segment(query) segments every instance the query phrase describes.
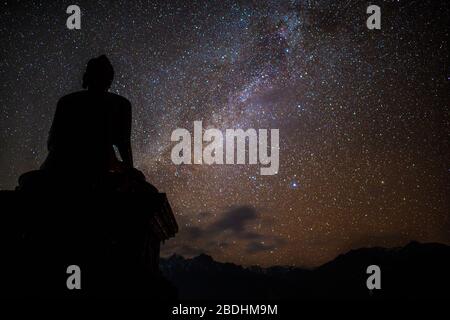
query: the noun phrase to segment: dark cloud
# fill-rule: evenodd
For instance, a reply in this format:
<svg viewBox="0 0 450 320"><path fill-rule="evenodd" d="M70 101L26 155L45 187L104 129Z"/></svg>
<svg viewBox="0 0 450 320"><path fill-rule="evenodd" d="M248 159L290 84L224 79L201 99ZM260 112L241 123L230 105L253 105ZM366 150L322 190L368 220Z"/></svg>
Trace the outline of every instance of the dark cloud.
<svg viewBox="0 0 450 320"><path fill-rule="evenodd" d="M199 213L198 212L198 217L201 218L206 219L204 218L208 218L212 216L212 212L207 211L203 211Z"/></svg>
<svg viewBox="0 0 450 320"><path fill-rule="evenodd" d="M259 211L254 207L246 205L247 206L233 206L229 208L221 214L219 219L203 228L196 226L189 226L182 228L179 237L183 236L184 242L198 243L202 243L201 249L189 245L175 246L171 249L179 254L187 256L192 256L202 253L215 252L229 248L234 245L229 240L234 240L244 244L245 249L247 254L255 254L261 252L273 250L281 246L285 243L281 238L273 235L267 235L254 231L254 225L264 220ZM201 212L206 216L212 215L207 212ZM225 233L227 237L226 242L224 238Z"/></svg>
<svg viewBox="0 0 450 320"><path fill-rule="evenodd" d="M216 238L225 232L229 232L235 239L254 240L259 239L263 236L255 232L251 231L247 231L252 224L258 220L260 216L255 207L247 206L233 206L224 212L218 220L203 228L196 226L188 226L183 228L182 232L186 234L187 239L192 240L197 240L203 238L207 238L212 239ZM198 213L198 214L208 218L211 214L207 212Z"/></svg>
<svg viewBox="0 0 450 320"><path fill-rule="evenodd" d="M240 233L240 238L244 240L254 240L263 239L264 237L263 235L259 233L253 232L249 231L251 232L245 232L241 234Z"/></svg>
<svg viewBox="0 0 450 320"><path fill-rule="evenodd" d="M270 244L268 245L262 242L254 241L252 241L247 244L246 252L252 254L253 254L266 251L274 250L276 247L274 244Z"/></svg>
<svg viewBox="0 0 450 320"><path fill-rule="evenodd" d="M202 238L205 232L204 230L199 227L193 226L189 226L191 227L186 227L184 228L184 232L189 240L196 240Z"/></svg>
<svg viewBox="0 0 450 320"><path fill-rule="evenodd" d="M255 208L250 206L235 206L230 208L225 212L223 213L222 218L217 221L210 226L209 229L212 232L219 232L229 230L236 234L242 235L241 234L245 233L247 224L256 220L260 217L259 216Z"/></svg>
<svg viewBox="0 0 450 320"><path fill-rule="evenodd" d="M246 248L246 252L250 254L255 254L261 252L270 251L275 250L281 246L283 246L286 242L285 240L279 237L273 236L264 236L262 241L251 241L247 244Z"/></svg>
<svg viewBox="0 0 450 320"><path fill-rule="evenodd" d="M249 206L232 206L223 213L220 219L205 228L203 234L213 238L218 237L225 232L229 232L235 240L263 241L269 237L254 231L248 231L256 222L260 222L263 218L255 207ZM198 234L200 232L194 231Z"/></svg>
<svg viewBox="0 0 450 320"><path fill-rule="evenodd" d="M246 248L247 253L252 253L250 254L266 251L275 249L273 245L267 245L261 242L256 241L252 241L247 244L247 250Z"/></svg>
<svg viewBox="0 0 450 320"><path fill-rule="evenodd" d="M252 240L260 239L262 236L254 231L246 231L261 217L255 208L250 206L233 206L224 212L219 219L203 228L196 226L189 226L185 227L180 231L185 234L185 235L188 240L210 239L217 239L222 233L227 232L231 233L232 236L237 239ZM202 215L208 218L211 214L207 212L203 212L198 215Z"/></svg>

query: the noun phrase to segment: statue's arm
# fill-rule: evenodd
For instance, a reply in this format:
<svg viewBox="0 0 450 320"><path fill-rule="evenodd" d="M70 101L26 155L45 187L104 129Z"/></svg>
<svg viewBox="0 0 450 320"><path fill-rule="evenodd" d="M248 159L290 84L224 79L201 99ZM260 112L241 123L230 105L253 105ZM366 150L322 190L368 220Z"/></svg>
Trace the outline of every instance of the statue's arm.
<svg viewBox="0 0 450 320"><path fill-rule="evenodd" d="M127 100L127 103L123 105L121 119L122 117L122 128L119 141L117 146L124 165L131 168L133 167L133 160L131 144L131 138L132 116L131 105Z"/></svg>

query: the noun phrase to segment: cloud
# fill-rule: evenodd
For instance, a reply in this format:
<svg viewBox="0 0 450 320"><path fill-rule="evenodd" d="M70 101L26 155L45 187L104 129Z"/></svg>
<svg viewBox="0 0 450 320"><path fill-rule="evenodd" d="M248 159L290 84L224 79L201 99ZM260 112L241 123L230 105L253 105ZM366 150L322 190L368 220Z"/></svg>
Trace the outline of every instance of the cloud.
<svg viewBox="0 0 450 320"><path fill-rule="evenodd" d="M219 232L229 230L236 234L240 235L245 233L247 225L251 222L258 220L259 216L255 208L250 206L234 206L225 211L221 218L209 227L210 232Z"/></svg>
<svg viewBox="0 0 450 320"><path fill-rule="evenodd" d="M218 220L203 228L196 226L192 226L184 227L182 231L188 240L211 239L217 238L224 232L230 232L235 239L254 240L259 239L263 236L255 232L251 231L247 231L252 223L256 222L260 217L255 207L247 206L233 206L224 212Z"/></svg>
<svg viewBox="0 0 450 320"><path fill-rule="evenodd" d="M262 242L254 241L252 241L247 244L246 252L252 254L271 250L275 249L275 246L273 244L267 245Z"/></svg>
<svg viewBox="0 0 450 320"><path fill-rule="evenodd" d="M246 251L246 252L250 254L254 254L266 251L272 251L285 244L285 242L282 238L274 236L270 237L266 237L265 241L251 241L247 244Z"/></svg>
<svg viewBox="0 0 450 320"><path fill-rule="evenodd" d="M198 215L199 218L203 218L203 219L211 217L213 215L212 212L206 211L201 211L203 212L199 212Z"/></svg>
<svg viewBox="0 0 450 320"><path fill-rule="evenodd" d="M205 232L204 230L199 227L193 226L189 226L191 227L185 227L184 230L185 234L186 232L186 237L190 240L196 240L202 238Z"/></svg>
<svg viewBox="0 0 450 320"><path fill-rule="evenodd" d="M264 237L265 236L259 233L253 232L249 231L251 232L247 232L240 234L240 238L246 240L254 240L263 239Z"/></svg>
<svg viewBox="0 0 450 320"><path fill-rule="evenodd" d="M261 252L273 250L281 246L285 243L281 238L271 234L265 234L255 231L254 226L258 223L268 220L261 216L260 212L253 206L246 205L244 206L233 206L224 211L217 220L204 227L194 226L188 226L181 229L173 246L166 247L167 250L186 256L193 256L202 253L212 253L224 250L231 250L235 245L234 240L239 245L243 246L248 254L256 254ZM207 216L212 216L209 212L200 214Z"/></svg>

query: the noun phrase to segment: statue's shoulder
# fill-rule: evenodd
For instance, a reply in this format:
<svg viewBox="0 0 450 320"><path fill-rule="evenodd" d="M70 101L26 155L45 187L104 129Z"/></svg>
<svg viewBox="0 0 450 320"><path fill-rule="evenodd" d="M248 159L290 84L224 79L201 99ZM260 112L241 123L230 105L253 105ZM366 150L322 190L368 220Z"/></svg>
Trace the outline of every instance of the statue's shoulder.
<svg viewBox="0 0 450 320"><path fill-rule="evenodd" d="M107 93L108 99L111 99L117 105L121 107L131 108L131 104L130 101L126 98L120 95L110 92Z"/></svg>
<svg viewBox="0 0 450 320"><path fill-rule="evenodd" d="M58 104L65 105L80 101L81 100L86 99L87 95L87 91L77 91L79 92L74 92L66 95L60 98L58 102Z"/></svg>

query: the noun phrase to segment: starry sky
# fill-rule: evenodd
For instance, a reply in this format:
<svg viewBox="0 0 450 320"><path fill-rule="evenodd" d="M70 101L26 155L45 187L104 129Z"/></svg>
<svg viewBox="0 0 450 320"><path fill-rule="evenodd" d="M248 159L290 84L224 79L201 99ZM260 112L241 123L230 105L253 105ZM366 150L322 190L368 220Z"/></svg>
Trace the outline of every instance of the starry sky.
<svg viewBox="0 0 450 320"><path fill-rule="evenodd" d="M399 246L412 240L450 243L450 187L449 42L449 2L428 0L370 1L346 0L238 1L211 0L185 1L75 1L82 11L81 30L68 30L66 8L72 1L4 1L0 6L0 189L13 189L20 174L37 168L46 156L46 141L57 100L64 95L81 89L81 79L87 60L105 53L115 66L116 76L111 90L129 99L133 106L133 142L135 164L160 191L167 193L180 227L179 235L163 244L162 255L175 253L187 256L208 252L216 260L242 264L316 266L352 249L364 246ZM259 175L259 165L174 165L171 161L171 132L177 128L186 128L193 133L193 121L202 120L204 128L280 129L280 170L276 176ZM368 30L366 7L371 4L380 5L382 15L382 30Z"/></svg>

